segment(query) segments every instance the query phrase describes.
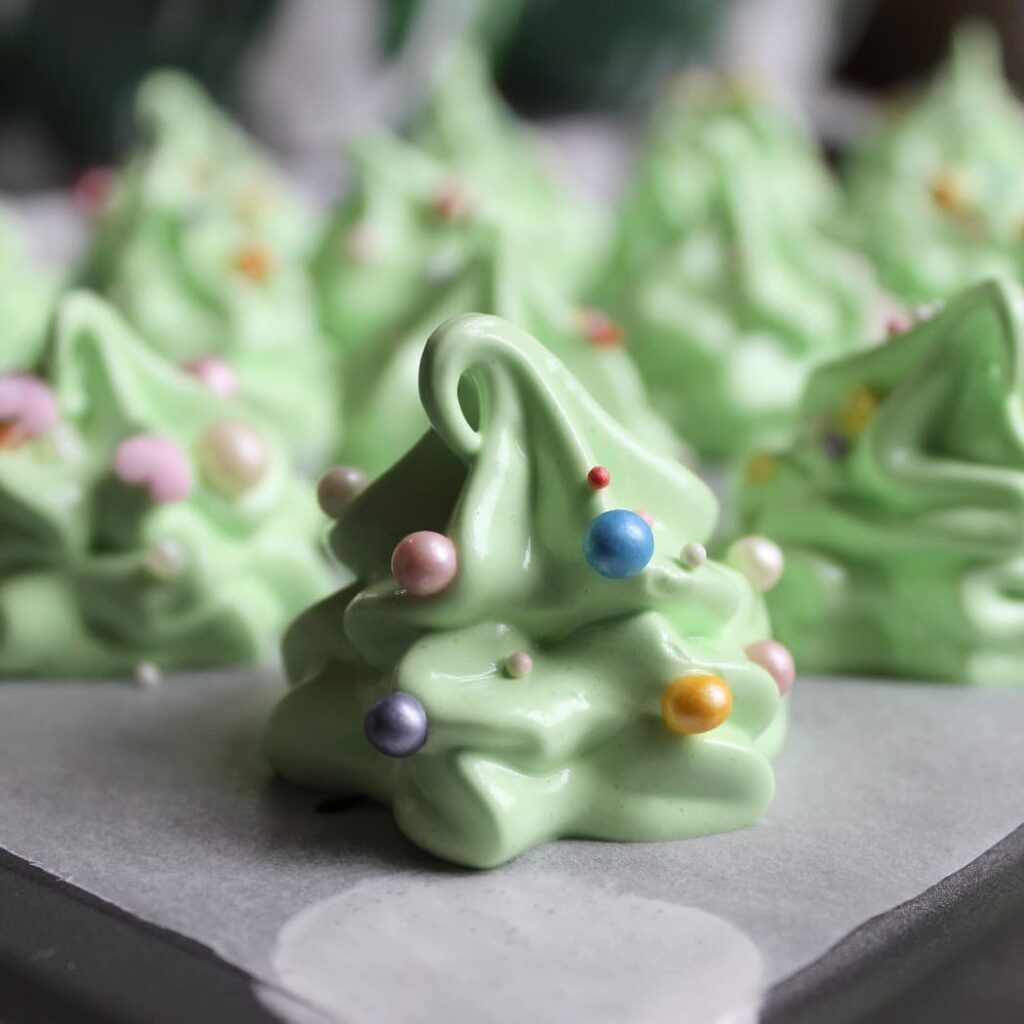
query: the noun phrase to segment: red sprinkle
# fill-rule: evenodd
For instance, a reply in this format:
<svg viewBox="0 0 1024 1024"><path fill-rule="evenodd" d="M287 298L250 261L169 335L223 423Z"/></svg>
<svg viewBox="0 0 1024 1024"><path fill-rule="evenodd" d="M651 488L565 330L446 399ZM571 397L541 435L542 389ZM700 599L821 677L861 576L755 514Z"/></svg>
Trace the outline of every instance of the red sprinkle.
<svg viewBox="0 0 1024 1024"><path fill-rule="evenodd" d="M470 213L471 203L467 194L458 182L451 182L442 188L433 199L432 208L436 216L445 221L452 221L462 219Z"/></svg>
<svg viewBox="0 0 1024 1024"><path fill-rule="evenodd" d="M608 470L602 466L594 466L589 471L587 475L587 481L590 487L595 491L600 490L608 486L611 480L611 476Z"/></svg>
<svg viewBox="0 0 1024 1024"><path fill-rule="evenodd" d="M71 190L72 203L79 214L85 216L94 216L102 209L110 195L116 178L116 173L111 167L95 166L84 170L73 183Z"/></svg>
<svg viewBox="0 0 1024 1024"><path fill-rule="evenodd" d="M584 308L580 310L579 315L581 330L588 339L598 347L615 347L621 345L624 339L624 333L617 323L605 313L595 309Z"/></svg>

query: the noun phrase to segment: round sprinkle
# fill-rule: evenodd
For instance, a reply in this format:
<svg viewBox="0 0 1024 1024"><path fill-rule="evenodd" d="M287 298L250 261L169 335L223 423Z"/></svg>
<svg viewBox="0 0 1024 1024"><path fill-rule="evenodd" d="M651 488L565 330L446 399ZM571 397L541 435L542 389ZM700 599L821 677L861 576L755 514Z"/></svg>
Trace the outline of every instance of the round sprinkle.
<svg viewBox="0 0 1024 1024"><path fill-rule="evenodd" d="M231 420L219 420L212 423L204 432L199 441L198 452L204 481L214 490L227 497L237 497L253 488L264 478L270 467L270 453L268 445L260 432L244 423Z"/></svg>
<svg viewBox="0 0 1024 1024"><path fill-rule="evenodd" d="M727 562L742 573L758 592L767 592L777 584L784 570L784 557L782 551L773 541L761 536L748 536L735 541L727 553Z"/></svg>
<svg viewBox="0 0 1024 1024"><path fill-rule="evenodd" d="M589 471L587 475L587 483L595 491L608 487L611 481L611 474L604 466L594 466Z"/></svg>
<svg viewBox="0 0 1024 1024"><path fill-rule="evenodd" d="M462 219L468 216L471 211L472 204L463 186L457 182L449 182L435 196L432 202L432 210L438 218L445 221L453 221Z"/></svg>
<svg viewBox="0 0 1024 1024"><path fill-rule="evenodd" d="M172 579L178 576L184 567L186 560L185 548L178 542L168 538L164 538L153 541L148 548L146 554L146 567L149 573L157 579L166 580Z"/></svg>
<svg viewBox="0 0 1024 1024"><path fill-rule="evenodd" d="M188 496L192 489L191 469L181 449L173 439L158 434L136 434L119 443L114 455L114 472L124 483L142 486L154 502L163 503L181 500Z"/></svg>
<svg viewBox="0 0 1024 1024"><path fill-rule="evenodd" d="M909 317L900 315L896 315L889 318L886 323L886 333L890 338L904 334L913 327L913 320Z"/></svg>
<svg viewBox="0 0 1024 1024"><path fill-rule="evenodd" d="M652 559L654 548L654 537L650 526L640 514L624 509L617 509L604 512L592 521L584 537L583 547L586 560L591 567L602 576L615 579L629 578L641 572Z"/></svg>
<svg viewBox="0 0 1024 1024"><path fill-rule="evenodd" d="M774 479L778 472L778 460L772 455L764 452L754 454L748 459L743 472L744 481L748 484L754 486L765 484Z"/></svg>
<svg viewBox="0 0 1024 1024"><path fill-rule="evenodd" d="M829 457L836 460L840 460L846 457L849 452L850 444L849 440L843 435L836 431L827 431L822 436L822 448Z"/></svg>
<svg viewBox="0 0 1024 1024"><path fill-rule="evenodd" d="M748 658L765 669L777 684L780 694L785 695L792 687L795 677L795 666L792 654L785 646L773 640L763 640L749 644L745 649Z"/></svg>
<svg viewBox="0 0 1024 1024"><path fill-rule="evenodd" d="M422 748L428 737L428 719L424 706L414 697L401 691L389 695L375 704L364 717L364 733L367 739L380 753L393 758L404 758L412 755Z"/></svg>
<svg viewBox="0 0 1024 1024"><path fill-rule="evenodd" d="M271 254L266 247L256 244L252 244L243 247L236 254L233 261L233 267L240 274L257 283L266 282L270 277L274 268L274 262Z"/></svg>
<svg viewBox="0 0 1024 1024"><path fill-rule="evenodd" d="M327 470L320 478L317 485L317 499L322 510L329 518L340 519L354 500L368 485L368 475L362 470L354 466L342 465Z"/></svg>
<svg viewBox="0 0 1024 1024"><path fill-rule="evenodd" d="M580 330L588 340L598 347L611 348L621 345L624 339L624 333L620 327L615 321L602 311L590 308L584 308L579 311Z"/></svg>
<svg viewBox="0 0 1024 1024"><path fill-rule="evenodd" d="M0 447L13 447L48 432L57 423L58 415L56 400L50 387L39 378L26 374L0 374Z"/></svg>
<svg viewBox="0 0 1024 1024"><path fill-rule="evenodd" d="M707 558L707 551L704 545L698 542L689 542L683 546L680 557L683 564L693 570L698 568L703 565Z"/></svg>
<svg viewBox="0 0 1024 1024"><path fill-rule="evenodd" d="M692 735L707 732L723 724L731 713L733 702L732 693L726 682L717 676L706 673L693 673L676 678L664 688L661 698L661 715L666 725L671 731L683 735Z"/></svg>
<svg viewBox="0 0 1024 1024"><path fill-rule="evenodd" d="M116 181L116 173L111 167L95 166L84 170L72 184L72 205L80 215L88 217L96 215L106 205Z"/></svg>
<svg viewBox="0 0 1024 1024"><path fill-rule="evenodd" d="M401 589L416 597L432 596L442 592L451 584L457 574L458 560L454 543L445 535L431 531L418 531L403 538L394 549L391 561L392 574Z"/></svg>
<svg viewBox="0 0 1024 1024"><path fill-rule="evenodd" d="M152 689L158 686L162 681L162 673L158 666L154 663L150 661L141 661L135 666L134 678L137 685L142 688L147 689Z"/></svg>
<svg viewBox="0 0 1024 1024"><path fill-rule="evenodd" d="M638 508L634 510L637 515L644 520L647 525L653 529L654 525L655 525L653 515L645 509L641 508Z"/></svg>
<svg viewBox="0 0 1024 1024"><path fill-rule="evenodd" d="M238 381L234 370L230 364L218 356L210 355L197 358L188 362L184 366L185 370L211 392L222 397L234 397L238 391Z"/></svg>
<svg viewBox="0 0 1024 1024"><path fill-rule="evenodd" d="M516 651L506 658L504 664L504 671L509 677L518 679L527 676L532 672L533 666L533 661L529 654L523 651Z"/></svg>
<svg viewBox="0 0 1024 1024"><path fill-rule="evenodd" d="M847 437L854 438L858 436L865 430L878 408L879 404L879 397L870 387L860 385L850 389L840 414L840 426L842 431Z"/></svg>

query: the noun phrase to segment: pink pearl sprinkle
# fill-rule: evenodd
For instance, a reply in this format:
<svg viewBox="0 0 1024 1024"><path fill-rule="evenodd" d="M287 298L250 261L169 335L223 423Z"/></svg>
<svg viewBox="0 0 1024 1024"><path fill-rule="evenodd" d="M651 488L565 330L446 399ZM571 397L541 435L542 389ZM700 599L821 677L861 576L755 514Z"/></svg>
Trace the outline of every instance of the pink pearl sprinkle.
<svg viewBox="0 0 1024 1024"><path fill-rule="evenodd" d="M18 442L30 439L46 432L54 425L58 416L56 401L50 388L42 380L30 375L10 374L0 376L0 424L9 424L12 439Z"/></svg>
<svg viewBox="0 0 1024 1024"><path fill-rule="evenodd" d="M650 512L642 508L638 508L634 510L636 515L637 515L641 518L653 529L655 522L653 517Z"/></svg>
<svg viewBox="0 0 1024 1024"><path fill-rule="evenodd" d="M523 678L531 673L533 669L533 660L529 654L524 651L517 651L508 656L504 664L506 674L512 678Z"/></svg>
<svg viewBox="0 0 1024 1024"><path fill-rule="evenodd" d="M117 476L126 483L139 485L145 488L150 498L156 502L170 502L180 500L188 496L192 488L192 477L190 467L180 447L171 439L157 434L136 434L118 444L114 458L114 469Z"/></svg>
<svg viewBox="0 0 1024 1024"><path fill-rule="evenodd" d="M749 659L765 669L775 681L781 695L785 695L792 687L795 677L795 664L791 653L784 645L772 640L762 640L750 644L744 649Z"/></svg>
<svg viewBox="0 0 1024 1024"><path fill-rule="evenodd" d="M906 333L913 325L913 320L909 317L900 315L896 315L889 318L886 323L886 330L889 337L894 337Z"/></svg>
<svg viewBox="0 0 1024 1024"><path fill-rule="evenodd" d="M398 585L412 595L418 597L432 596L441 592L449 586L457 572L457 554L453 542L443 534L430 531L417 531L403 538L394 549L391 562L392 573Z"/></svg>
<svg viewBox="0 0 1024 1024"><path fill-rule="evenodd" d="M236 374L232 366L220 357L210 355L197 358L186 363L184 369L213 393L225 397L234 397L238 391L238 383Z"/></svg>

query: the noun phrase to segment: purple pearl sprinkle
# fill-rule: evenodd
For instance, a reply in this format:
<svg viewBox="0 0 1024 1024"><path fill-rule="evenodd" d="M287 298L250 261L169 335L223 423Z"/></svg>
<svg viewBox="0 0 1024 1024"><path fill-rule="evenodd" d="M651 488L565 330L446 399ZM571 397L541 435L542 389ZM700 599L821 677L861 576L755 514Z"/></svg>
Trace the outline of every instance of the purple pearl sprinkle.
<svg viewBox="0 0 1024 1024"><path fill-rule="evenodd" d="M422 704L415 697L402 692L395 692L383 698L368 711L364 719L364 732L369 742L384 755L395 758L404 758L416 753L426 742L428 731L428 719Z"/></svg>
<svg viewBox="0 0 1024 1024"><path fill-rule="evenodd" d="M841 459L845 458L849 450L849 441L839 433L832 431L825 433L822 439L822 445L827 455L834 459Z"/></svg>

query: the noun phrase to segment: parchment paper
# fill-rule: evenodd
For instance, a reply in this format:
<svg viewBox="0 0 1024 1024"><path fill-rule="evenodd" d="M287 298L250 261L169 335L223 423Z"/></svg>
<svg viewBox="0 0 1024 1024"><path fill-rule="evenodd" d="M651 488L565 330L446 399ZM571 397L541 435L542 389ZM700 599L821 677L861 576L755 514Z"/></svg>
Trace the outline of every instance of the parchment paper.
<svg viewBox="0 0 1024 1024"><path fill-rule="evenodd" d="M238 674L170 679L152 692L114 684L2 684L0 693L0 845L45 869L145 919L203 942L271 987L285 988L349 1021L343 965L352 962L379 990L378 1020L396 1021L393 979L404 962L417 979L421 1007L446 1006L446 1024L463 1024L450 1010L453 991L478 1004L482 979L471 970L423 970L434 950L429 915L404 929L402 940L383 942L387 930L368 926L357 957L337 956L342 976L334 995L325 995L295 934L305 933L293 920L324 919L315 903L364 914L368 885L384 916L399 921L413 890L421 910L433 886L458 884L452 914L474 911L479 940L466 933L461 950L470 966L477 947L501 950L520 991L527 992L540 912L572 913L593 894L696 910L719 919L760 953L757 984L763 989L816 958L863 921L921 893L986 850L1024 821L1024 691L970 691L953 687L800 679L795 690L790 739L778 765L777 800L759 826L732 834L670 844L626 845L563 841L533 852L494 874L460 872L419 853L396 832L387 813L370 807L329 814L315 812L318 798L273 781L258 755L259 732L278 691L274 681ZM630 988L629 945L603 966L603 984ZM481 913L471 891L474 886L501 886L501 912ZM685 1006L688 971L653 974L649 985L675 986ZM486 1019L498 1022L521 1020L514 989ZM584 977L564 958L564 991L581 991ZM590 913L577 934L582 949L600 928ZM603 927L633 934L612 912ZM572 937L572 921L562 920L560 935ZM637 1024L663 1017L614 1017ZM549 906L563 879L560 907Z"/></svg>

